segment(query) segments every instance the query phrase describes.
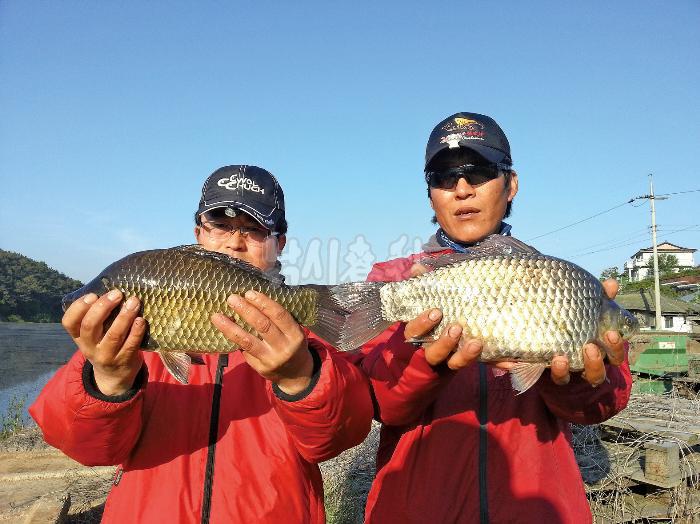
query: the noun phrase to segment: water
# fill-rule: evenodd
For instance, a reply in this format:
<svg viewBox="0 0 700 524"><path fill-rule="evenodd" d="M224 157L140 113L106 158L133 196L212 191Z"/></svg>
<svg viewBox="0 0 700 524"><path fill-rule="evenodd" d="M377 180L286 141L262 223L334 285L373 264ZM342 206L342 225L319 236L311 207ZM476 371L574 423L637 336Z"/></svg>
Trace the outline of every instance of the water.
<svg viewBox="0 0 700 524"><path fill-rule="evenodd" d="M0 322L0 415L5 414L11 398L27 398L26 404L27 408L58 367L66 363L76 349L72 340L60 324L8 323Z"/></svg>

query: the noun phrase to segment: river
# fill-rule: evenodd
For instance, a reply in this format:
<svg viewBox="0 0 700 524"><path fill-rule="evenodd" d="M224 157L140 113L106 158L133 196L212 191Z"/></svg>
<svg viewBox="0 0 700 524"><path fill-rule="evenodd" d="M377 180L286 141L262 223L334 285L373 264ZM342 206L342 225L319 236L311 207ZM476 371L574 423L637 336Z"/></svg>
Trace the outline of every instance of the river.
<svg viewBox="0 0 700 524"><path fill-rule="evenodd" d="M58 367L66 363L75 350L75 345L60 324L20 323L0 322L0 416L5 415L9 403L13 398L22 399L26 398L26 407L36 398L41 389Z"/></svg>

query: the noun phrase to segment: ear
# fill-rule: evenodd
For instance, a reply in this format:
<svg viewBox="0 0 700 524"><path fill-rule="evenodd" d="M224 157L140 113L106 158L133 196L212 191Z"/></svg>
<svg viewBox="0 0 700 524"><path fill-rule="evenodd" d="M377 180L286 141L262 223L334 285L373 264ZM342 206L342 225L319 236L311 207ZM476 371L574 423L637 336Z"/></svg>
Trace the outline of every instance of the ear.
<svg viewBox="0 0 700 524"><path fill-rule="evenodd" d="M429 195L429 200L431 208L434 212L435 211L434 202L433 204L432 195L432 188L429 188L429 192L428 197Z"/></svg>
<svg viewBox="0 0 700 524"><path fill-rule="evenodd" d="M278 256L280 255L283 249L286 244L286 235L281 235L277 237L278 249Z"/></svg>
<svg viewBox="0 0 700 524"><path fill-rule="evenodd" d="M508 202L511 202L517 193L518 191L518 177L516 172L512 171L510 178L510 184L508 198Z"/></svg>
<svg viewBox="0 0 700 524"><path fill-rule="evenodd" d="M196 240L198 244L203 245L201 238L202 234L202 228L199 226L195 226L194 229L194 235Z"/></svg>

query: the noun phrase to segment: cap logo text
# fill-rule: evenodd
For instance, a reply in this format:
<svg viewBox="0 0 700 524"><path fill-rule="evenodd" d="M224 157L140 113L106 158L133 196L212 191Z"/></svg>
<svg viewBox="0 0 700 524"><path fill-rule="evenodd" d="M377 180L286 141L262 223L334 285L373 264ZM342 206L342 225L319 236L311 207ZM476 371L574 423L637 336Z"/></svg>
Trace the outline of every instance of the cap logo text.
<svg viewBox="0 0 700 524"><path fill-rule="evenodd" d="M242 176L238 173L236 173L227 178L222 178L217 182L218 186L231 190L243 189L243 190L256 192L264 194L265 190L259 186L256 182L249 178Z"/></svg>

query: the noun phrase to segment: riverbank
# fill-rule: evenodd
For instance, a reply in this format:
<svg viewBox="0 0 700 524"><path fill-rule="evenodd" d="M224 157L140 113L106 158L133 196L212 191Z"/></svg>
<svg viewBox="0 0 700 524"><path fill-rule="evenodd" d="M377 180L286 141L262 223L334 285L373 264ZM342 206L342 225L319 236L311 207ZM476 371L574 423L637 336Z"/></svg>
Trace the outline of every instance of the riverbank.
<svg viewBox="0 0 700 524"><path fill-rule="evenodd" d="M15 432L0 442L0 523L11 522L29 522L36 524L43 522L54 522L63 511L65 516L62 522L70 524L95 524L100 522L104 504L114 471L114 467L86 467L74 461L45 443L38 427L33 425Z"/></svg>

